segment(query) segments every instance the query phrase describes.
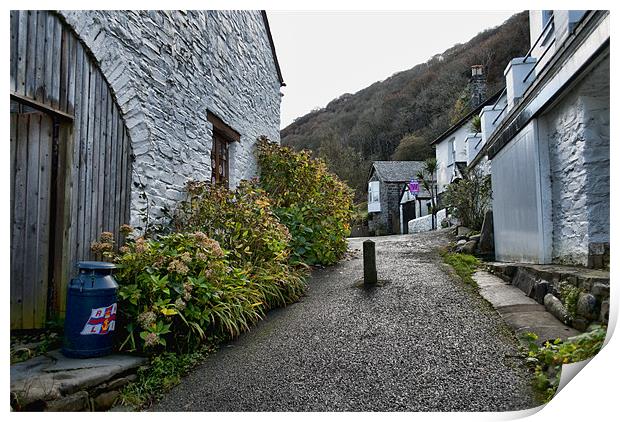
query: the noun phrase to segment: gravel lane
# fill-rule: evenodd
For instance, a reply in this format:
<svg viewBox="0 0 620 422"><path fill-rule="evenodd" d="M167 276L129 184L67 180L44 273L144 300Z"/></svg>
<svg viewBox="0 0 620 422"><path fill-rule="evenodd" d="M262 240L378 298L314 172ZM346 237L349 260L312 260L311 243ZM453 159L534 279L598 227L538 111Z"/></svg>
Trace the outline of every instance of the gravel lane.
<svg viewBox="0 0 620 422"><path fill-rule="evenodd" d="M353 257L335 266L313 272L308 293L299 303L272 312L252 330L226 345L197 368L151 410L160 411L491 411L517 410L535 406L527 369L519 363L516 339L490 305L448 273L434 248L447 242L446 232L376 238L378 278L387 282L384 286L368 290L354 286L362 279L361 239L351 239Z"/></svg>

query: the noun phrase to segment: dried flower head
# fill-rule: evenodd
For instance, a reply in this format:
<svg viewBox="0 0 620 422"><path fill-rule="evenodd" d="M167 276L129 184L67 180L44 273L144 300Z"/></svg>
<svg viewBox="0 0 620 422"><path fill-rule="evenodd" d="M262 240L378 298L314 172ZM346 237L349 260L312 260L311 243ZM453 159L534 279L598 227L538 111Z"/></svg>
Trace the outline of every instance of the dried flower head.
<svg viewBox="0 0 620 422"><path fill-rule="evenodd" d="M153 267L157 268L161 268L164 266L165 266L166 257L164 256L159 256L155 261L153 264Z"/></svg>
<svg viewBox="0 0 620 422"><path fill-rule="evenodd" d="M123 254L126 254L130 252L130 248L126 246L122 246L119 248L119 252Z"/></svg>
<svg viewBox="0 0 620 422"><path fill-rule="evenodd" d="M182 262L178 260L175 260L171 261L167 268L169 272L175 272L180 274L183 275L187 274L189 272L189 268Z"/></svg>
<svg viewBox="0 0 620 422"><path fill-rule="evenodd" d="M100 241L104 243L110 243L114 241L114 237L113 233L109 232L102 232L100 236Z"/></svg>
<svg viewBox="0 0 620 422"><path fill-rule="evenodd" d="M141 253L145 252L148 248L148 245L143 237L139 237L141 238L136 239L135 244L135 249L137 253Z"/></svg>
<svg viewBox="0 0 620 422"><path fill-rule="evenodd" d="M119 230L122 235L127 236L130 234L134 231L133 227L127 224L122 224L124 225L121 225Z"/></svg>
<svg viewBox="0 0 620 422"><path fill-rule="evenodd" d="M148 333L144 341L145 343L145 347L151 347L156 346L159 342L159 338L157 334L155 333Z"/></svg>
<svg viewBox="0 0 620 422"><path fill-rule="evenodd" d="M181 254L179 258L185 263L188 263L192 261L192 257L190 253L188 252L183 252L185 253Z"/></svg>
<svg viewBox="0 0 620 422"><path fill-rule="evenodd" d="M186 307L186 303L180 298L178 298L174 303L178 310L182 311Z"/></svg>
<svg viewBox="0 0 620 422"><path fill-rule="evenodd" d="M137 319L140 326L144 329L146 329L156 322L156 316L154 312L150 311L146 311L139 315Z"/></svg>

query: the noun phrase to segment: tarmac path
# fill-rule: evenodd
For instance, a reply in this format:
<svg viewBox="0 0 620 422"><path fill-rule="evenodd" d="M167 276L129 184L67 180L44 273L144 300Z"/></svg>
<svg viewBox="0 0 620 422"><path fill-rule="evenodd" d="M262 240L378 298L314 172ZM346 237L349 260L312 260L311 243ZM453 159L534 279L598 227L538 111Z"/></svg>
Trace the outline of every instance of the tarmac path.
<svg viewBox="0 0 620 422"><path fill-rule="evenodd" d="M518 342L494 309L468 286L447 271L435 248L448 242L447 232L439 232L372 238L376 243L378 276L386 285L368 290L355 286L362 278L362 238L350 239L350 257L335 266L313 271L307 295L298 303L271 312L249 332L225 345L188 376L150 410L159 411L497 411L526 409L536 406L530 384L531 376L518 357Z"/></svg>

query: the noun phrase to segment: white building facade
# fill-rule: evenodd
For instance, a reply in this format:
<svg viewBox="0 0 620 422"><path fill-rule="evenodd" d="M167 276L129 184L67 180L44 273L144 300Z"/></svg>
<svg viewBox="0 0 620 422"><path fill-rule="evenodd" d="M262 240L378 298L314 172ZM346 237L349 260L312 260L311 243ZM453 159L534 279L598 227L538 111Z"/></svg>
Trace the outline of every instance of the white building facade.
<svg viewBox="0 0 620 422"><path fill-rule="evenodd" d="M531 11L530 16L532 47L528 56L511 60L506 69L506 106L498 112L496 108L483 110L482 136L486 147L470 165L488 167L490 161L493 191L493 215L496 259L502 261L570 264L599 268L609 265L609 13L605 11ZM485 112L497 122L493 125L484 125Z"/></svg>

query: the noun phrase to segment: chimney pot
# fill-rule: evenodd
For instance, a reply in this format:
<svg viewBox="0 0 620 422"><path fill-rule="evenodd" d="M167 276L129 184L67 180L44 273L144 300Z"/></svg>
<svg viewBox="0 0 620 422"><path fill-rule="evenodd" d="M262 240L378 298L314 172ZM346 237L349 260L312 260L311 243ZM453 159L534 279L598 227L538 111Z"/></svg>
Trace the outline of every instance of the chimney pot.
<svg viewBox="0 0 620 422"><path fill-rule="evenodd" d="M484 67L481 65L472 65L471 68L472 74L470 82L470 87L471 95L470 104L472 108L476 108L478 106L483 102L486 97L486 78L484 74Z"/></svg>

